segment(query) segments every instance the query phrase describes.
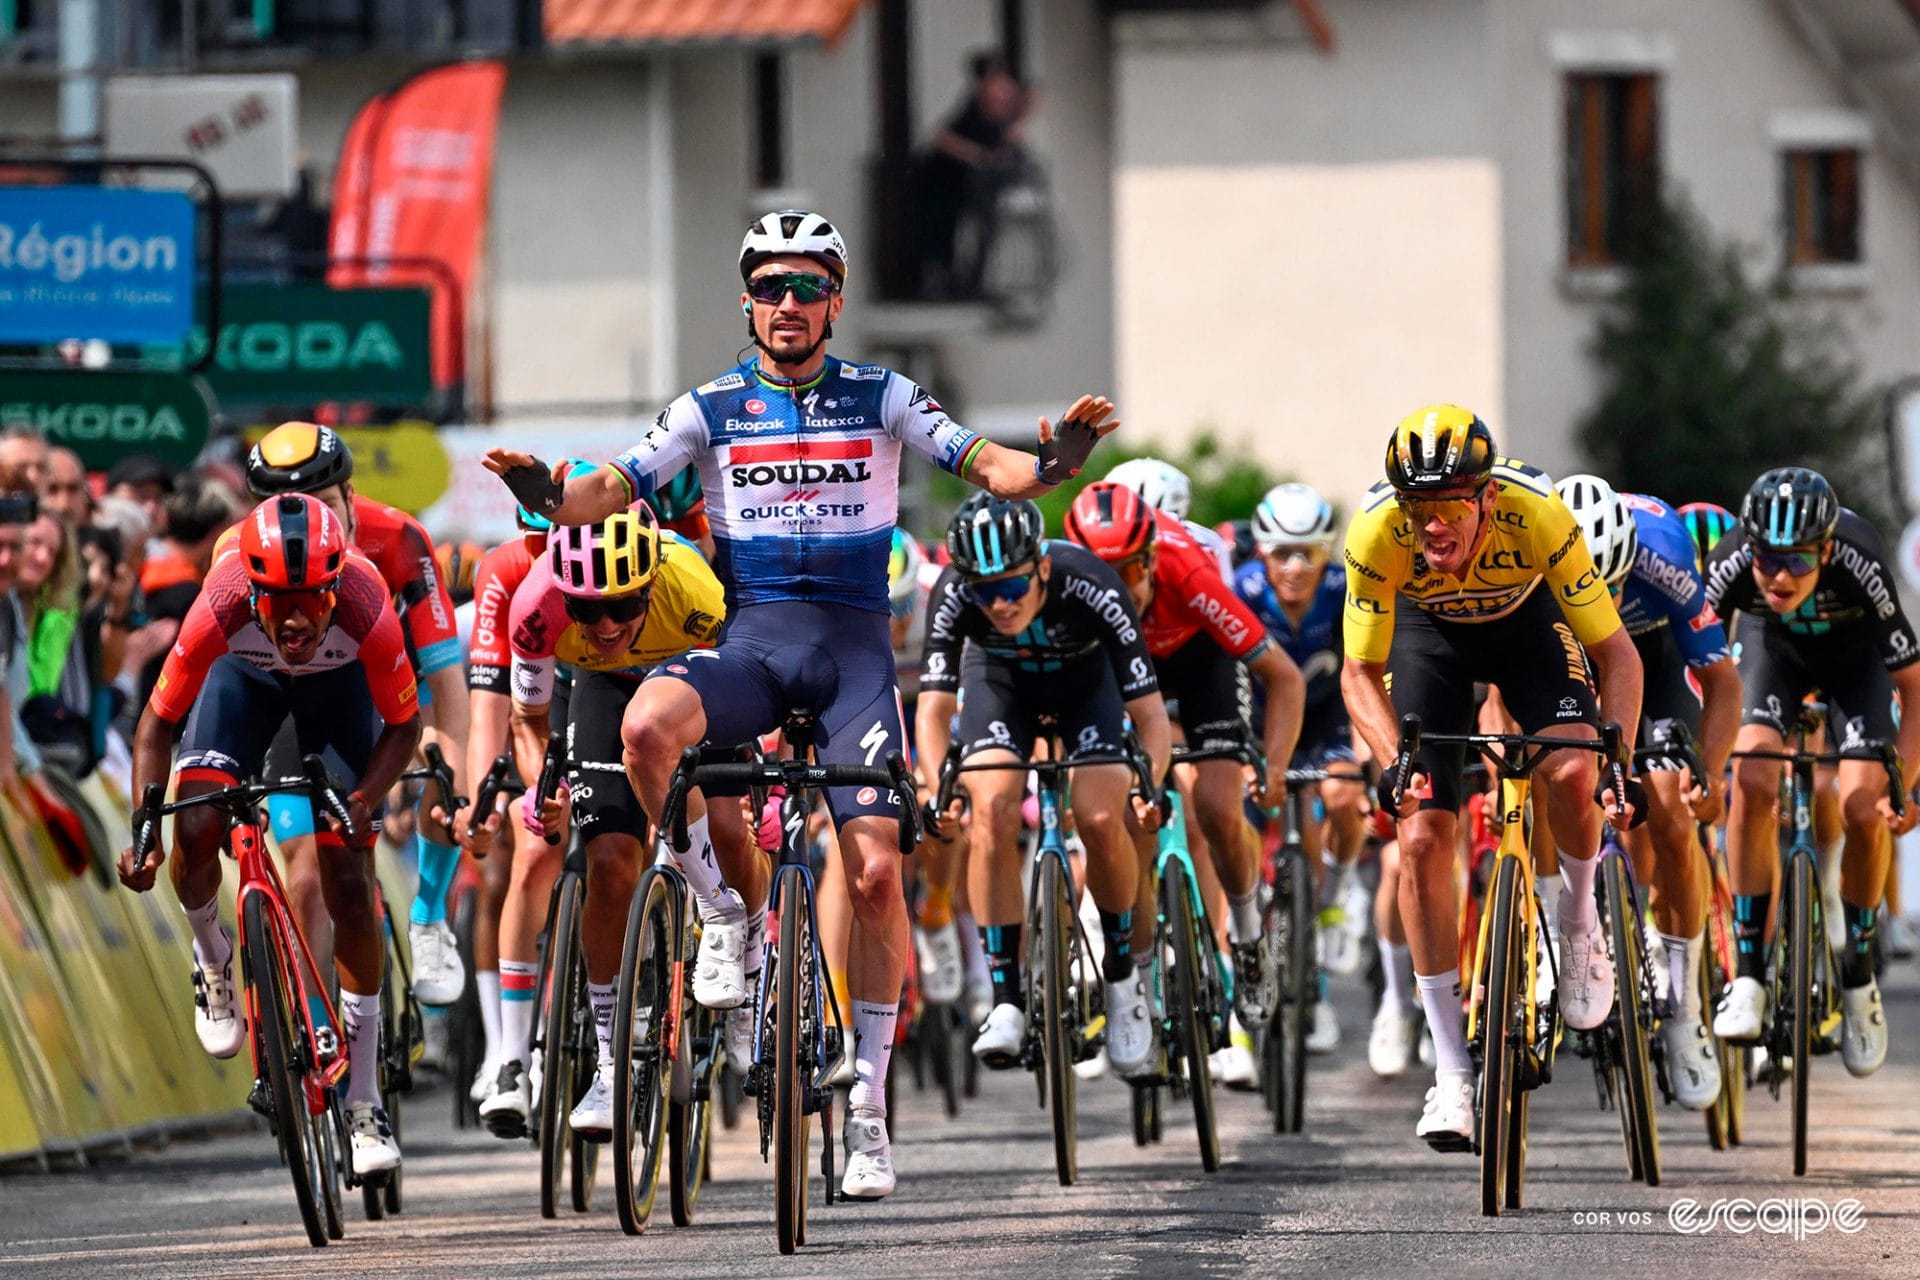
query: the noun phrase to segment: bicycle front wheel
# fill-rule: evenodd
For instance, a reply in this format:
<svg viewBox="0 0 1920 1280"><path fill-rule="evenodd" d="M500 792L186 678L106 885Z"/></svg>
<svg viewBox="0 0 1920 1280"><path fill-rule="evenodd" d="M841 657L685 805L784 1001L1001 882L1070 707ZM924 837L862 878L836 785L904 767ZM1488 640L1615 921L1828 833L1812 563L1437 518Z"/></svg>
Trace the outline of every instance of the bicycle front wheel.
<svg viewBox="0 0 1920 1280"><path fill-rule="evenodd" d="M720 1089L721 1061L724 1054L724 1017L696 1003L688 983L683 989L679 1049L668 1119L671 1215L676 1226L691 1225L708 1170L715 1091ZM680 1074L684 1070L686 1078L686 1098L680 1097Z"/></svg>
<svg viewBox="0 0 1920 1280"><path fill-rule="evenodd" d="M297 1064L296 990L267 899L261 893L250 893L244 898L245 978L253 993L253 1006L261 1048L260 1070L271 1098L273 1127L290 1174L301 1218L311 1245L322 1248L329 1240L322 1206L323 1180L331 1175L307 1109L302 1070Z"/></svg>
<svg viewBox="0 0 1920 1280"><path fill-rule="evenodd" d="M649 1224L658 1189L666 1144L667 1096L670 1066L664 1036L668 1033L678 924L670 887L662 873L649 869L632 900L616 994L612 1049L616 1066L613 1095L616 1208L623 1231L633 1236L643 1233Z"/></svg>
<svg viewBox="0 0 1920 1280"><path fill-rule="evenodd" d="M1076 927L1068 881L1057 857L1044 858L1039 879L1037 948L1040 967L1042 1046L1058 1183L1071 1186L1077 1177L1076 1064L1085 1026L1071 993L1085 986L1074 972L1073 931Z"/></svg>
<svg viewBox="0 0 1920 1280"><path fill-rule="evenodd" d="M576 874L562 873L548 930L539 989L543 1000L541 1089L538 1104L541 1156L541 1216L557 1218L571 1140L568 1113L575 1100L574 1026L585 1004L585 992L576 976L582 971L577 933L584 881Z"/></svg>
<svg viewBox="0 0 1920 1280"><path fill-rule="evenodd" d="M1803 1177L1807 1168L1807 1138L1813 1028L1816 1016L1813 993L1813 956L1816 943L1813 902L1816 889L1812 856L1801 852L1789 857L1787 883L1787 907L1782 917L1788 921L1790 1034L1793 1173Z"/></svg>
<svg viewBox="0 0 1920 1280"><path fill-rule="evenodd" d="M1178 859L1170 860L1161 884L1161 912L1169 927L1172 953L1171 994L1174 1048L1181 1059L1194 1112L1202 1168L1211 1173L1219 1168L1220 1156L1210 1064L1214 1010L1207 978L1185 869Z"/></svg>
<svg viewBox="0 0 1920 1280"><path fill-rule="evenodd" d="M1276 970L1278 995L1263 1048L1263 1065L1275 1133L1299 1133L1303 1129L1307 1058L1305 1043L1315 996L1312 878L1303 851L1295 844L1281 850L1268 926Z"/></svg>
<svg viewBox="0 0 1920 1280"><path fill-rule="evenodd" d="M1660 1160L1657 1121L1658 1099L1648 1040L1652 1034L1648 959L1642 920L1624 856L1606 856L1602 868L1612 947L1616 962L1616 1000L1624 1094L1622 1099L1623 1123L1628 1123L1634 1176L1649 1186L1660 1185Z"/></svg>
<svg viewBox="0 0 1920 1280"><path fill-rule="evenodd" d="M778 1245L782 1254L792 1254L804 1240L808 1168L809 1130L808 1101L813 1085L813 1047L809 1040L811 1018L805 1009L812 996L812 958L811 907L802 875L791 873L781 878L778 890L779 944L775 982L775 1093L773 1105Z"/></svg>
<svg viewBox="0 0 1920 1280"><path fill-rule="evenodd" d="M1499 1216L1504 1205L1518 1207L1521 1187L1511 1167L1517 1154L1524 1158L1524 1135L1512 1131L1524 1116L1520 1074L1527 1048L1524 1022L1526 987L1521 964L1529 962L1520 894L1527 889L1519 884L1522 861L1516 857L1498 858L1490 906L1489 945L1479 1019L1484 1048L1479 1127L1482 1216Z"/></svg>

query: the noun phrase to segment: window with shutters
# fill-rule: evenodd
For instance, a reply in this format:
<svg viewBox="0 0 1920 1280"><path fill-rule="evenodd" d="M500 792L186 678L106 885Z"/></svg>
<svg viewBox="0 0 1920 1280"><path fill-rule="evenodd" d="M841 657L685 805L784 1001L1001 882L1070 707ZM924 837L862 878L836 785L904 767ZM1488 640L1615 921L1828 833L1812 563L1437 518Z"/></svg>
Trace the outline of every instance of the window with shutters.
<svg viewBox="0 0 1920 1280"><path fill-rule="evenodd" d="M1565 78L1565 166L1567 222L1567 266L1575 268L1608 268L1624 263L1639 228L1655 213L1660 195L1658 76L1650 73L1574 72Z"/></svg>
<svg viewBox="0 0 1920 1280"><path fill-rule="evenodd" d="M1792 267L1825 264L1852 264L1861 262L1861 151L1851 147L1788 149L1782 152L1783 194L1786 261Z"/></svg>

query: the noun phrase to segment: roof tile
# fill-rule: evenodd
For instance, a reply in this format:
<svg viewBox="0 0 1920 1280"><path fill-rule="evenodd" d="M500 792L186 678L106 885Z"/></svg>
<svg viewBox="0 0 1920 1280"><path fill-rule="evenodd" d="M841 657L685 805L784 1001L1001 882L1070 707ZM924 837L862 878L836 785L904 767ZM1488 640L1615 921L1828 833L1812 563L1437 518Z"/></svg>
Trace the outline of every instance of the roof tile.
<svg viewBox="0 0 1920 1280"><path fill-rule="evenodd" d="M806 40L834 41L846 30L860 6L861 0L544 0L544 29L548 42L625 45L688 42L708 43Z"/></svg>

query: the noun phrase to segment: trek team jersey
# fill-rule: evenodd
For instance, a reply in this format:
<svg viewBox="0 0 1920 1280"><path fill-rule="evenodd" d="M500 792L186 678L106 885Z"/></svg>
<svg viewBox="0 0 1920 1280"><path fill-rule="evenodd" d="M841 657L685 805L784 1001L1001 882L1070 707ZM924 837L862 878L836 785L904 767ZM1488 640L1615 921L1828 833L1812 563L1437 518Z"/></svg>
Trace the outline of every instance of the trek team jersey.
<svg viewBox="0 0 1920 1280"><path fill-rule="evenodd" d="M566 614L566 596L554 582L547 558L538 559L514 595L509 632L512 657L511 690L514 701L531 707L550 703L557 661L582 671L641 676L665 659L715 642L727 612L721 585L696 548L672 534L661 535L661 562L649 588L650 598L646 619L629 647L620 654L605 657L580 634L581 627Z"/></svg>
<svg viewBox="0 0 1920 1280"><path fill-rule="evenodd" d="M958 571L951 566L943 569L932 590L920 682L921 692L957 692L960 687L960 662L963 645L970 643L992 661L1026 675L1045 675L1103 657L1112 669L1123 699L1130 701L1159 691L1154 666L1147 652L1142 627L1127 590L1110 567L1079 545L1056 539L1043 545L1051 563L1044 601L1035 619L1017 635L1004 635L993 626L983 611L964 596Z"/></svg>
<svg viewBox="0 0 1920 1280"><path fill-rule="evenodd" d="M368 560L349 553L334 591L336 602L328 628L317 644L313 660L298 668L289 667L255 616L251 601L251 586L240 556L226 556L215 563L166 660L149 704L162 718L176 723L187 715L216 661L228 653L259 670L294 677L362 665L377 714L389 724L410 720L418 713L418 690L400 626L381 575Z"/></svg>
<svg viewBox="0 0 1920 1280"><path fill-rule="evenodd" d="M951 420L938 402L911 380L879 366L850 364L829 355L816 377L796 385L767 378L752 359L669 404L639 443L612 461L637 498L647 496L690 462L697 466L716 550L715 570L728 585L730 607L790 600L837 604L887 613L887 568L898 505L900 446L907 443L945 471L962 476L985 440Z"/></svg>
<svg viewBox="0 0 1920 1280"><path fill-rule="evenodd" d="M1708 600L1685 523L1676 512L1658 499L1636 494L1620 494L1634 520L1638 546L1633 566L1617 600L1618 612L1630 635L1639 636L1668 627L1677 649L1689 667L1709 666L1731 654L1724 626Z"/></svg>
<svg viewBox="0 0 1920 1280"><path fill-rule="evenodd" d="M1591 646L1618 631L1621 621L1572 515L1544 472L1506 457L1495 463L1493 478L1501 486L1479 549L1462 577L1433 571L1417 548L1409 518L1400 511L1393 488L1384 481L1373 486L1348 530L1344 554L1348 586L1343 619L1343 643L1348 660L1385 663L1391 648L1397 596L1447 622L1482 623L1512 615L1545 580L1578 641Z"/></svg>

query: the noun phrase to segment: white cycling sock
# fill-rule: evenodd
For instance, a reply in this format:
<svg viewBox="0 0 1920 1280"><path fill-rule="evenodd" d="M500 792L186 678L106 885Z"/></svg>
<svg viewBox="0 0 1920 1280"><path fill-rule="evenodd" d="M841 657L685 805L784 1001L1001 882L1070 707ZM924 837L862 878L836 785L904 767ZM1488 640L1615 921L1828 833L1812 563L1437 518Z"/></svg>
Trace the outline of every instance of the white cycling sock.
<svg viewBox="0 0 1920 1280"><path fill-rule="evenodd" d="M219 968L231 958L232 945L219 924L219 897L217 893L214 898L200 908L182 908L193 934L195 954L204 968Z"/></svg>
<svg viewBox="0 0 1920 1280"><path fill-rule="evenodd" d="M734 923L740 919L744 909L737 895L728 894L723 874L718 866L709 833L709 818L704 813L700 818L688 823L689 849L684 853L675 852L675 857L693 893L703 919Z"/></svg>
<svg viewBox="0 0 1920 1280"><path fill-rule="evenodd" d="M1701 1016L1700 968L1704 953L1704 932L1691 938L1683 938L1665 934L1661 936L1667 955L1672 996L1671 1001L1674 1007L1683 1007L1689 1015L1696 1018Z"/></svg>
<svg viewBox="0 0 1920 1280"><path fill-rule="evenodd" d="M353 993L342 988L338 1005L349 1050L349 1074L343 1100L349 1105L362 1102L379 1103L378 1050L380 1023L380 997L378 991L371 994Z"/></svg>
<svg viewBox="0 0 1920 1280"><path fill-rule="evenodd" d="M525 1067L530 1064L531 1031L536 1009L537 963L514 961L502 958L499 963L501 991L500 1009L502 1049L499 1062L518 1061Z"/></svg>
<svg viewBox="0 0 1920 1280"><path fill-rule="evenodd" d="M616 1000L614 983L598 984L589 982L587 986L598 1044L598 1065L604 1069L610 1069L613 1063L612 1042L612 1027Z"/></svg>
<svg viewBox="0 0 1920 1280"><path fill-rule="evenodd" d="M897 1005L854 1000L852 1004L854 1080L849 1097L849 1110L885 1117L887 1113L886 1085L898 1014Z"/></svg>
<svg viewBox="0 0 1920 1280"><path fill-rule="evenodd" d="M1559 873L1548 875L1535 875L1535 886L1540 908L1546 918L1550 920L1556 916L1563 889L1564 879Z"/></svg>
<svg viewBox="0 0 1920 1280"><path fill-rule="evenodd" d="M1409 945L1381 941L1379 945L1384 979L1383 1003L1393 1002L1403 1017L1411 1011L1415 988Z"/></svg>
<svg viewBox="0 0 1920 1280"><path fill-rule="evenodd" d="M1228 896L1229 912L1228 929L1230 942L1235 946L1257 940L1261 933L1262 923L1258 900L1258 879L1243 896Z"/></svg>
<svg viewBox="0 0 1920 1280"><path fill-rule="evenodd" d="M1561 897L1558 912L1563 931L1582 934L1591 932L1599 926L1593 888L1598 868L1598 857L1575 858L1562 849L1559 853L1561 871L1566 887Z"/></svg>
<svg viewBox="0 0 1920 1280"><path fill-rule="evenodd" d="M502 1037L501 990L500 973L496 970L476 971L475 981L485 1040L484 1063L489 1066L498 1063Z"/></svg>
<svg viewBox="0 0 1920 1280"><path fill-rule="evenodd" d="M749 914L747 939L743 963L743 973L751 979L762 971L766 938L767 912L764 902L759 910ZM755 998L755 984L748 982L748 1000L750 1004Z"/></svg>
<svg viewBox="0 0 1920 1280"><path fill-rule="evenodd" d="M1436 975L1416 975L1416 982L1434 1046L1436 1071L1471 1071L1472 1061L1466 1040L1461 1002L1460 975L1457 967Z"/></svg>

